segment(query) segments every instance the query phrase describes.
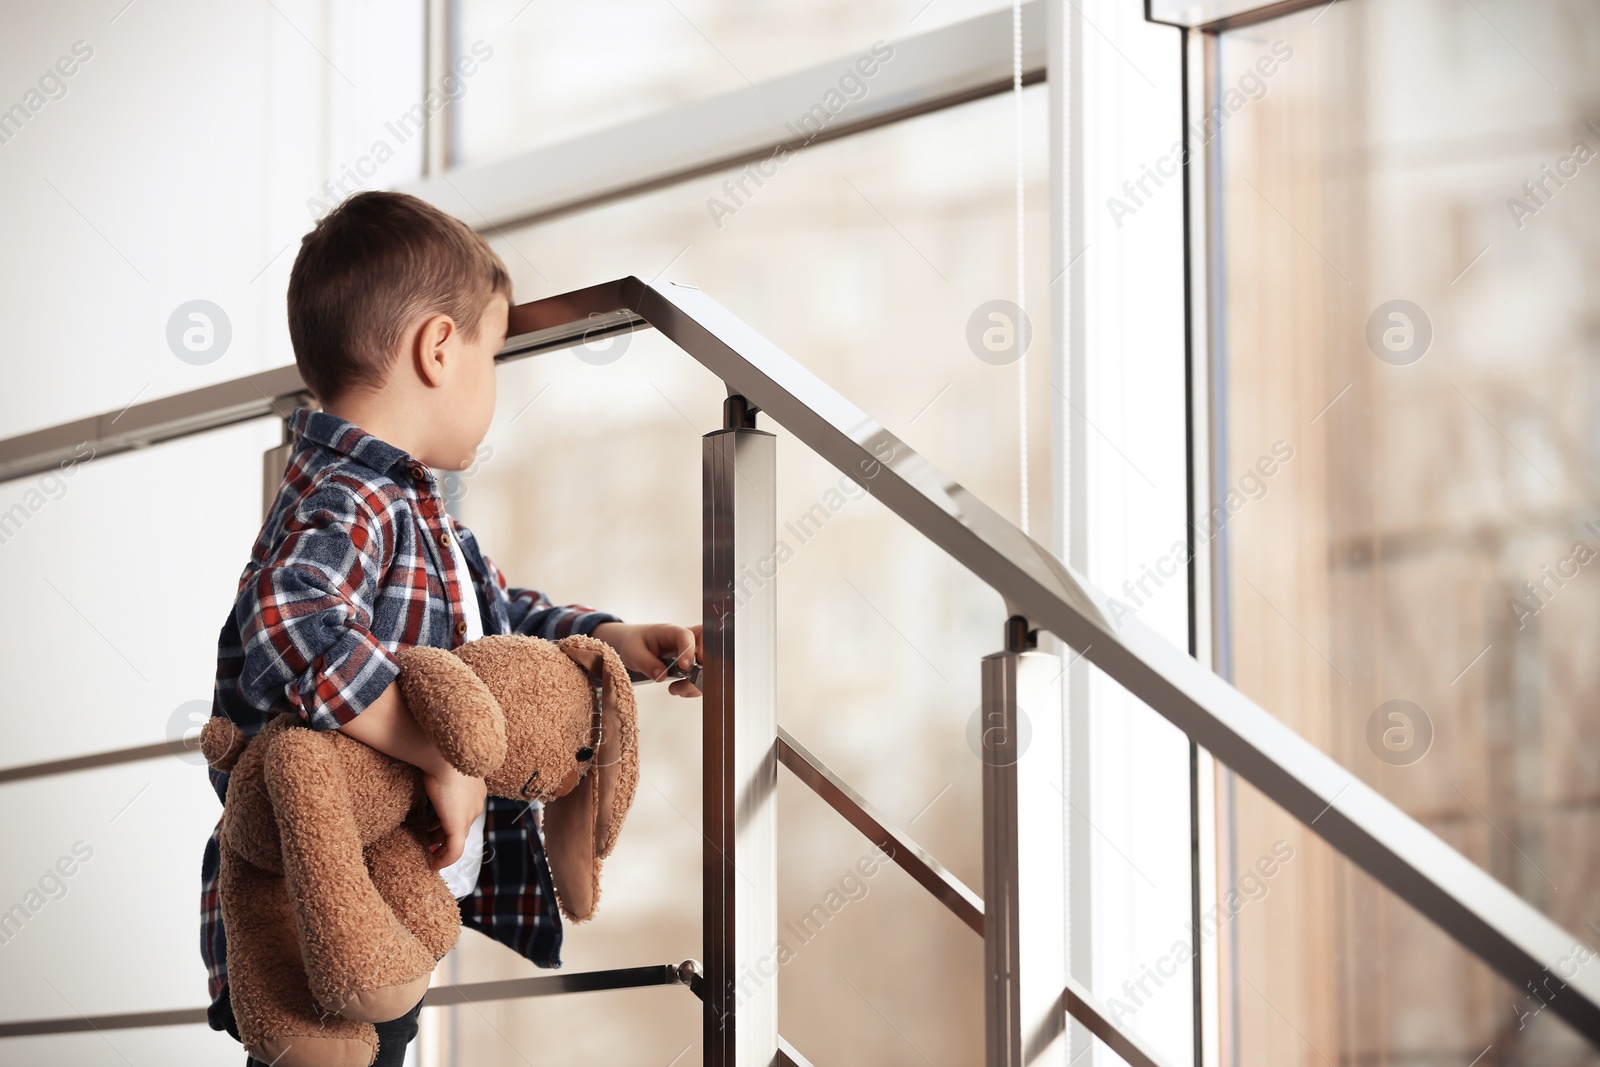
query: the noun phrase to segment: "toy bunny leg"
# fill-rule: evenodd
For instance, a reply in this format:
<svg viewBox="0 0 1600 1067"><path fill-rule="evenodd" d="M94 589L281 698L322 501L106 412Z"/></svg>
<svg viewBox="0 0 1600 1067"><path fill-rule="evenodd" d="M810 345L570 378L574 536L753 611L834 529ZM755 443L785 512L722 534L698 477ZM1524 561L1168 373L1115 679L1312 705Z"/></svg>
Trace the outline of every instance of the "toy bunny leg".
<svg viewBox="0 0 1600 1067"><path fill-rule="evenodd" d="M265 757L264 780L277 814L287 891L299 934L308 983L317 1002L326 1009L368 1022L387 1021L403 1015L424 995L436 959L397 918L374 884L367 867L342 763L330 739L310 730L290 730L275 738Z"/></svg>
<svg viewBox="0 0 1600 1067"><path fill-rule="evenodd" d="M366 860L373 882L398 919L438 961L457 944L461 927L460 909L445 882L431 866L420 827L423 808L413 810L406 823L366 848Z"/></svg>
<svg viewBox="0 0 1600 1067"><path fill-rule="evenodd" d="M220 855L219 896L228 945L229 996L243 1046L252 1057L279 1067L368 1067L378 1051L378 1035L371 1024L321 1012L308 987L283 876L262 870L224 847Z"/></svg>

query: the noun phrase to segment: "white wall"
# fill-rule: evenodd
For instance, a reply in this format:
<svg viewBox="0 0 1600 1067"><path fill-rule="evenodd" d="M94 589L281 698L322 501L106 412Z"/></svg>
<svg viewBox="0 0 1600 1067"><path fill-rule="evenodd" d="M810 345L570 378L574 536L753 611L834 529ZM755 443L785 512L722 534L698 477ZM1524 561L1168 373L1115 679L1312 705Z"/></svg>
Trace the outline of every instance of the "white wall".
<svg viewBox="0 0 1600 1067"><path fill-rule="evenodd" d="M418 100L421 88L421 4L332 3L280 0L270 3L67 2L8 5L0 47L0 108L20 102L61 55L84 54L62 91L48 78L36 112L0 146L0 307L6 311L7 341L0 355L0 438L291 362L283 295L299 238L314 221L305 201L382 134L382 121ZM22 501L30 517L0 543L0 637L7 682L0 705L5 767L165 740L174 711L187 701L209 701L218 631L260 520L260 452L278 436L269 419L150 452L87 462L66 479L26 479L0 485L0 513ZM1 786L0 910L19 902L74 841L93 854L0 950L0 993L6 1020L196 1007L207 1001L198 943L200 853L220 810L202 766L171 758ZM231 1036L193 1026L0 1041L0 1064L212 1063L243 1056ZM167 320L178 304L198 297L217 303L231 320L232 342L220 358L203 367L180 361L166 343ZM420 156L403 144L380 182L414 173Z"/></svg>

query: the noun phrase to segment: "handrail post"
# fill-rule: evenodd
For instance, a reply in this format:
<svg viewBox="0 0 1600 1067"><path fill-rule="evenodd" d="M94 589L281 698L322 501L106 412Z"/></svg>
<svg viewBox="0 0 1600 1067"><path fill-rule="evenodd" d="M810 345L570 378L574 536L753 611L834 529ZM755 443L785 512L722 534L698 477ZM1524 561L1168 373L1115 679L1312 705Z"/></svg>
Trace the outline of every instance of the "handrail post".
<svg viewBox="0 0 1600 1067"><path fill-rule="evenodd" d="M280 444L264 450L262 476L262 515L265 520L282 485L282 478L295 443L288 422L296 407L315 404L309 392L298 392L274 398L273 409L280 417L282 432Z"/></svg>
<svg viewBox="0 0 1600 1067"><path fill-rule="evenodd" d="M1005 649L982 660L982 703L978 749L982 763L987 1067L1067 1067L1070 1049L1065 1034L1067 970L1065 928L1066 900L1066 809L1060 659L1036 649L1036 634L1021 615L1013 615L1005 622Z"/></svg>
<svg viewBox="0 0 1600 1067"><path fill-rule="evenodd" d="M709 1067L770 1067L777 1054L776 780L777 776L775 657L776 437L754 426L755 407L735 393L725 401L725 427L703 436L703 813L704 1063Z"/></svg>

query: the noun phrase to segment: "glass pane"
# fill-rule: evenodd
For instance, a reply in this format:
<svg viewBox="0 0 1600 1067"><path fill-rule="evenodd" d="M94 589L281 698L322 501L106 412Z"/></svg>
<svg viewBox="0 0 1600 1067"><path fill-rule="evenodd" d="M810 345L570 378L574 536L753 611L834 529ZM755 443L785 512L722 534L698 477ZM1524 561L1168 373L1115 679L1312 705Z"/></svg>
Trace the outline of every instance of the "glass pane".
<svg viewBox="0 0 1600 1067"><path fill-rule="evenodd" d="M728 217L714 218L706 206L735 174L717 174L582 214L493 236L524 300L631 273L698 285L1009 518L1019 516L1018 366L987 363L967 343L968 322L982 303L1014 294L1013 100L1002 95L799 152ZM981 764L967 737L980 701L980 657L1001 647L1002 600L763 416L778 444L779 721L970 885L981 888ZM501 369L497 415L478 468L462 480L461 515L512 582L541 585L558 603L579 600L634 621L699 621L701 435L720 426L724 386L656 332L629 335L626 349L540 355ZM866 842L786 771L780 773L780 935L782 1030L815 1063L973 1063L982 1059L981 940L895 867L858 879L849 874ZM673 961L700 954L700 705L642 685L643 777L633 813L607 866L605 895L593 924L567 928L568 968ZM666 1062L699 1039L698 1004L679 990L650 990L621 1010L604 998L523 1001L456 1015L464 1063L504 1055L503 1039L556 1060L591 1049L605 1059ZM1049 403L1046 316L1039 311L1028 367L1032 514L1048 510ZM1024 92L1031 232L1047 233L1044 87ZM524 962L474 936L463 940L458 981L527 973ZM1029 304L1047 307L1048 249L1042 240L1028 247Z"/></svg>
<svg viewBox="0 0 1600 1067"><path fill-rule="evenodd" d="M262 454L282 438L276 419L261 419L139 451L98 457L85 442L81 459L37 476L0 483L0 603L0 639L12 663L37 667L17 670L8 683L4 765L14 766L163 741L171 717L188 701L210 703L215 676L217 639L261 523Z"/></svg>
<svg viewBox="0 0 1600 1067"><path fill-rule="evenodd" d="M4 767L145 746L196 734L210 712L218 638L261 520L261 454L282 436L276 419L261 419L138 452L85 458L74 466L0 484L0 643L7 649ZM197 751L0 785L7 816L0 839L7 875L0 902L0 995L8 1021L203 1007L208 989L199 944L201 854L222 810ZM0 1062L39 1064L150 1062L213 1063L244 1056L233 1037L200 1025L0 1041Z"/></svg>
<svg viewBox="0 0 1600 1067"><path fill-rule="evenodd" d="M1240 779L1222 792L1233 808L1234 840L1220 864L1217 911L1204 917L1200 928L1208 950L1215 945L1223 961L1224 999L1222 1063L1279 1067L1382 1064L1528 1065L1573 1067L1596 1062L1593 1051L1530 992L1511 985L1414 909L1374 881L1298 821ZM1445 841L1479 863L1486 859L1496 832L1485 823L1460 820L1433 826Z"/></svg>
<svg viewBox="0 0 1600 1067"><path fill-rule="evenodd" d="M993 0L896 0L739 3L732 0L613 0L604 4L531 5L524 0L460 0L456 36L458 54L469 59L473 71L455 112L458 164L480 164L635 119L672 106L725 92L868 49L878 40L892 42L1007 5Z"/></svg>
<svg viewBox="0 0 1600 1067"><path fill-rule="evenodd" d="M1595 339L1600 232L1594 168L1600 132L1586 117L1600 86L1600 8L1585 3L1349 0L1222 36L1215 84L1224 110L1206 121L1220 144L1223 269L1221 392L1226 417L1209 530L1217 535L1225 667L1240 687L1568 930L1586 936L1599 916L1595 734L1600 624L1600 527L1594 526L1600 364ZM1261 953L1239 957L1239 976L1292 1000L1268 1007L1245 986L1234 986L1242 1034L1296 1020L1332 1063L1468 1062L1492 1042L1483 1063L1596 1063L1548 1011L1518 1027L1523 997L1476 975L1428 924L1388 905L1362 877L1307 863L1305 891L1264 929ZM1257 855L1260 802L1245 790L1234 796L1235 856ZM1309 1051L1270 1053L1244 1039L1241 1063L1321 1062Z"/></svg>
<svg viewBox="0 0 1600 1067"><path fill-rule="evenodd" d="M1150 0L1148 7L1150 18L1155 21L1182 26L1198 26L1211 24L1224 18L1231 18L1269 6L1272 0Z"/></svg>

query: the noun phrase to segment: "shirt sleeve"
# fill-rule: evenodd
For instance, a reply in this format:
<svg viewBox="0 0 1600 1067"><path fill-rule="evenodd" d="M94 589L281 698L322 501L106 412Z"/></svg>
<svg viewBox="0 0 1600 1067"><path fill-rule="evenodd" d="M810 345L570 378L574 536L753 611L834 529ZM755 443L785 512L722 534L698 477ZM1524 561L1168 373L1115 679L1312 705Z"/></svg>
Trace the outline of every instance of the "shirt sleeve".
<svg viewBox="0 0 1600 1067"><path fill-rule="evenodd" d="M576 603L557 606L540 590L531 588L509 587L504 576L487 555L479 553L499 595L505 599L512 633L543 638L554 641L574 633L590 635L595 628L607 621L622 622L617 615Z"/></svg>
<svg viewBox="0 0 1600 1067"><path fill-rule="evenodd" d="M285 532L268 559L245 577L234 610L244 653L238 689L245 702L264 711L286 702L313 729L337 729L352 720L383 692L399 674L398 660L371 631L373 604L392 544L377 511L353 487L328 482L307 494L286 521Z"/></svg>

